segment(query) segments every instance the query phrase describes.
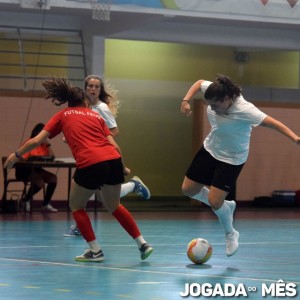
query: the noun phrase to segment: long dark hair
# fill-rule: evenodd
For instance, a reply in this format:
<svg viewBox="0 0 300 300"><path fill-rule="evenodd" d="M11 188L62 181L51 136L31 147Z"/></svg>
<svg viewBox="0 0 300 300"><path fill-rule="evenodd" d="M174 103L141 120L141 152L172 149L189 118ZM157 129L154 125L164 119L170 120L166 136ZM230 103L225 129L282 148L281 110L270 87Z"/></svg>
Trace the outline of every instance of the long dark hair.
<svg viewBox="0 0 300 300"><path fill-rule="evenodd" d="M46 94L45 98L47 99L51 99L54 104L58 106L63 104L67 102L69 107L74 107L85 106L84 103L84 92L81 88L77 87L73 87L68 81L67 79L63 78L52 78L52 80L47 80L43 82L42 83L42 84L46 90Z"/></svg>
<svg viewBox="0 0 300 300"><path fill-rule="evenodd" d="M45 125L43 123L40 123L36 124L31 133L30 139L31 138L32 138L36 136L41 132Z"/></svg>
<svg viewBox="0 0 300 300"><path fill-rule="evenodd" d="M219 74L218 73L216 80L211 84L209 86L205 92L204 94L204 98L208 100L220 101L222 102L227 95L230 98L234 101L241 93L241 88L232 81L229 77Z"/></svg>

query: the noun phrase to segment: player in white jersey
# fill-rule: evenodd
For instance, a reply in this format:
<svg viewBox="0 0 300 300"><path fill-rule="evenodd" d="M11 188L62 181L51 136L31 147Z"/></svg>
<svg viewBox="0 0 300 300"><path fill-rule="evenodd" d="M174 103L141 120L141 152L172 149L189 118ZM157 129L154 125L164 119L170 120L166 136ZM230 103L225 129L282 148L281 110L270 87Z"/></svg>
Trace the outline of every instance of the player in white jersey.
<svg viewBox="0 0 300 300"><path fill-rule="evenodd" d="M109 129L113 137L115 137L119 134L119 130L117 125L116 118L117 112L118 114L119 102L117 96L117 91L111 87L108 83L105 86L101 77L97 75L90 75L85 78L84 83L84 87L87 98L86 105L90 107L94 111L101 115ZM128 182L121 185L121 190L120 199L130 193L134 193L148 200L151 196L150 191L140 178L134 175ZM81 235L76 225L71 225L70 230L63 236L74 236ZM97 199L101 201L101 192L100 189L97 193ZM126 175L130 174L130 169L126 168Z"/></svg>
<svg viewBox="0 0 300 300"><path fill-rule="evenodd" d="M233 216L236 206L235 201L229 201L224 199L235 185L237 179L248 157L251 133L253 128L259 125L273 129L281 133L297 144L300 145L300 137L285 125L281 122L267 115L251 103L245 100L241 94L241 89L229 77L219 74L214 82L203 80L198 80L192 85L183 99L181 105L181 112L189 116L192 114L190 101L198 91L202 91L207 105L207 113L211 128L202 146L194 158L187 172L182 185L182 190L185 195L209 205L217 216L225 231L226 247L226 252L227 256L232 256L238 249L239 232L233 228Z"/></svg>

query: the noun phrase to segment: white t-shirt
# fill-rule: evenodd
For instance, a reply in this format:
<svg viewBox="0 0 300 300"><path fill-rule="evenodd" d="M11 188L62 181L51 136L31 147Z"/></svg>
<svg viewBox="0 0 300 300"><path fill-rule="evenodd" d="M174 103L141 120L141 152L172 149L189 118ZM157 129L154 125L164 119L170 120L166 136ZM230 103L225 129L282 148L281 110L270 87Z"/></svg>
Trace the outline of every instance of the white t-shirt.
<svg viewBox="0 0 300 300"><path fill-rule="evenodd" d="M106 124L109 129L118 127L117 126L116 120L115 118L108 106L105 102L99 101L96 105L92 106L92 110L98 113L104 119Z"/></svg>
<svg viewBox="0 0 300 300"><path fill-rule="evenodd" d="M267 115L252 104L244 99L243 96L238 96L226 114L218 115L208 104L207 111L208 118L211 126L211 130L204 141L204 147L215 159L234 165L239 165L244 163L248 157L251 133L253 128L257 126L265 119ZM204 81L201 85L201 91L205 92L207 88L212 82L208 81Z"/></svg>

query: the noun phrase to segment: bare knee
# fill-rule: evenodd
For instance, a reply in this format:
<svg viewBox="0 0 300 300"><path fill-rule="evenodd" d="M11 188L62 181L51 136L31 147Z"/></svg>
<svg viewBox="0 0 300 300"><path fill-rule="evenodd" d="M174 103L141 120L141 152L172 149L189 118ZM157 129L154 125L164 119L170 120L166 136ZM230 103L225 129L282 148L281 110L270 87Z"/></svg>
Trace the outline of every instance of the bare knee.
<svg viewBox="0 0 300 300"><path fill-rule="evenodd" d="M187 196L190 197L194 195L195 194L194 190L190 187L183 184L182 187L182 193Z"/></svg>
<svg viewBox="0 0 300 300"><path fill-rule="evenodd" d="M70 209L72 212L86 208L85 207L85 206L78 204L80 203L75 203L72 201L70 201L69 204Z"/></svg>
<svg viewBox="0 0 300 300"><path fill-rule="evenodd" d="M194 196L195 194L199 193L203 186L203 185L200 184L193 181L189 179L185 178L182 185L182 193L187 196L190 197Z"/></svg>
<svg viewBox="0 0 300 300"><path fill-rule="evenodd" d="M69 207L72 212L78 210L79 210L78 205L75 205L77 204L73 202L75 201L69 200Z"/></svg>
<svg viewBox="0 0 300 300"><path fill-rule="evenodd" d="M208 196L208 200L212 208L215 210L219 209L223 204L226 197L228 193L229 192L224 191L214 187L211 187Z"/></svg>

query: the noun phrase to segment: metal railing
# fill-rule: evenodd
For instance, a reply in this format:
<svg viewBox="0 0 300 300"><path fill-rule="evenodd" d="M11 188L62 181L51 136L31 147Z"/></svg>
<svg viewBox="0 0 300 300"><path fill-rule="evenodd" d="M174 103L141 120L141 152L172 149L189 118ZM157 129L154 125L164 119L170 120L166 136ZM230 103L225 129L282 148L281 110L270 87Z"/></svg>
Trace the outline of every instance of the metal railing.
<svg viewBox="0 0 300 300"><path fill-rule="evenodd" d="M0 91L19 91L42 90L41 81L55 76L66 77L75 84L82 83L87 74L86 67L84 48L81 32L77 30L65 30L46 28L0 26Z"/></svg>

